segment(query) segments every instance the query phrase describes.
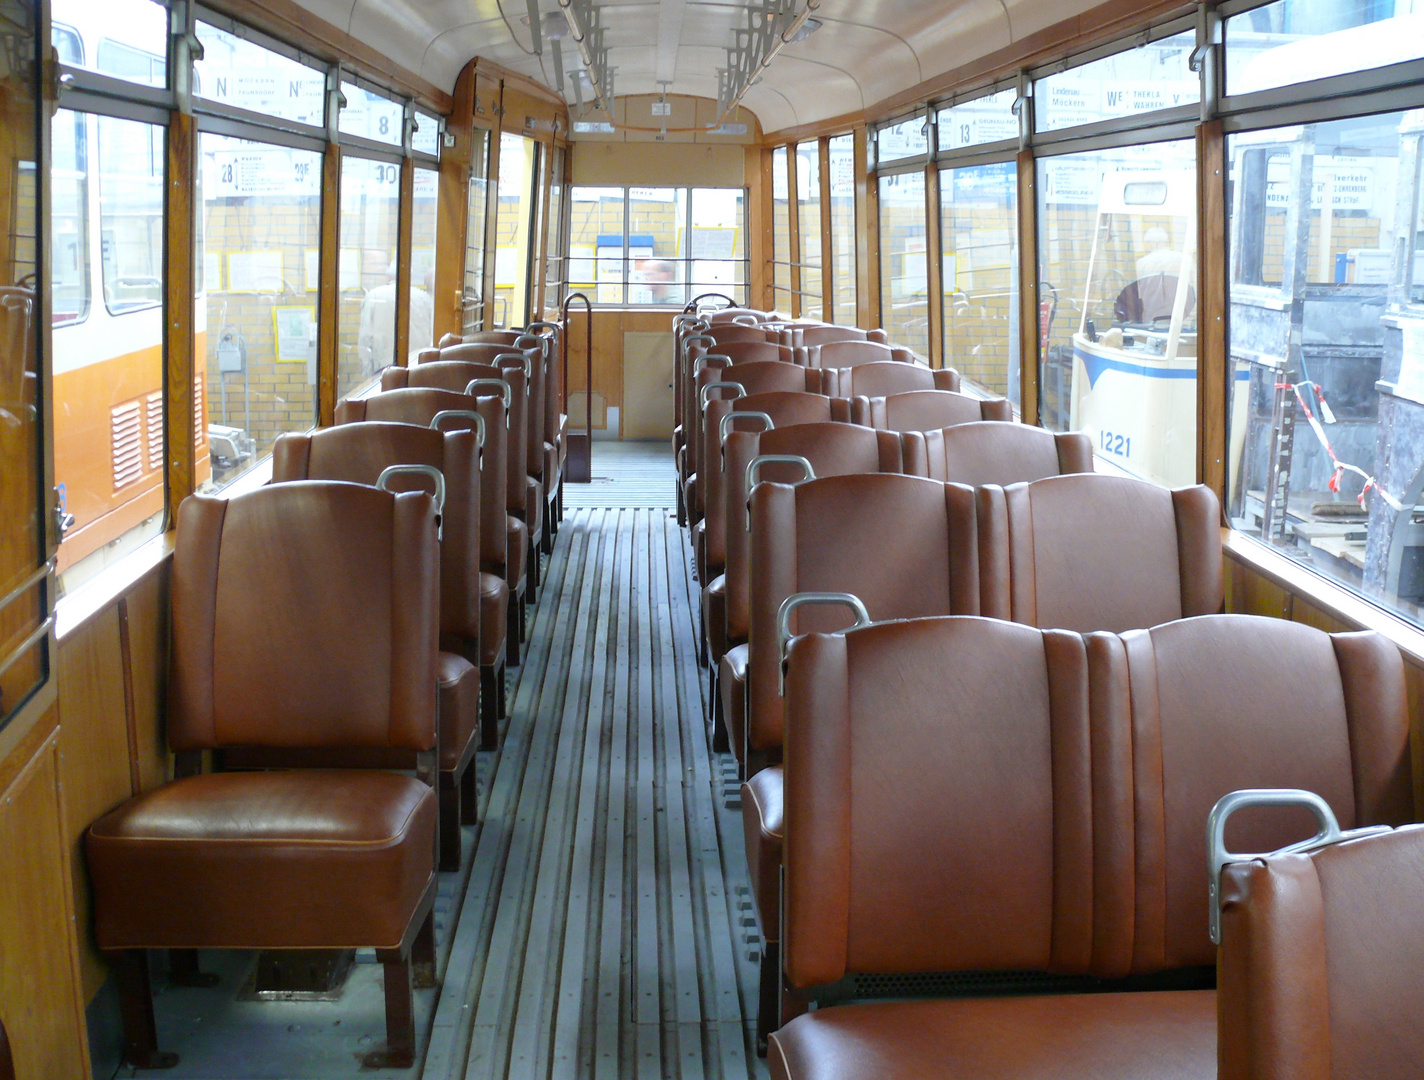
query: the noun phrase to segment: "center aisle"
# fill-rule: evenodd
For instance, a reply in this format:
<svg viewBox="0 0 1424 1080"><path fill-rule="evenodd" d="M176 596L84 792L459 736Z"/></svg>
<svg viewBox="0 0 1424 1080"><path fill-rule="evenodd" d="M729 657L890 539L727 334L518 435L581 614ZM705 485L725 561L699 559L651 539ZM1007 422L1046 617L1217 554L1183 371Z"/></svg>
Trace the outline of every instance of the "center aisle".
<svg viewBox="0 0 1424 1080"><path fill-rule="evenodd" d="M687 542L668 509L647 498L650 509L584 509L568 511L538 599L524 665L510 675L511 720L488 777L468 888L457 920L423 1074L429 1080L514 1077L759 1077L767 1071L750 1050L756 990L756 938L730 757L710 753L704 719L703 674L695 663L694 608L698 595ZM610 453L596 444L595 473L612 474L609 493L622 490L617 474L624 460L646 475L645 447ZM672 493L672 468L666 463L658 497ZM598 487L568 488L583 501Z"/></svg>

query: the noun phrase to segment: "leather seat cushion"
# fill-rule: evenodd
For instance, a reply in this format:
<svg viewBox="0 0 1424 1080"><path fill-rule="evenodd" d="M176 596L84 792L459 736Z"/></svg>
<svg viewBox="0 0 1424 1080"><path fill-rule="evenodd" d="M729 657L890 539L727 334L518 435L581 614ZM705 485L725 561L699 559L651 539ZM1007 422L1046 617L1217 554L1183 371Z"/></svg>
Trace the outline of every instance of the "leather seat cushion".
<svg viewBox="0 0 1424 1080"><path fill-rule="evenodd" d="M542 533L543 499L543 485L536 479L526 475L525 484L525 520L531 537L537 539Z"/></svg>
<svg viewBox="0 0 1424 1080"><path fill-rule="evenodd" d="M479 670L458 654L443 651L438 654L437 669L440 714L439 731L440 754L439 767L444 772L457 770L478 728L479 722Z"/></svg>
<svg viewBox="0 0 1424 1080"><path fill-rule="evenodd" d="M692 526L692 543L694 554L694 561L698 580L704 583L708 581L706 522L705 518Z"/></svg>
<svg viewBox="0 0 1424 1080"><path fill-rule="evenodd" d="M742 787L742 811L748 867L763 936L769 942L779 941L780 868L782 859L784 774L782 766L773 766L755 773Z"/></svg>
<svg viewBox="0 0 1424 1080"><path fill-rule="evenodd" d="M727 648L726 625L726 582L725 575L718 575L702 590L702 611L704 632L706 636L712 664L719 664L721 659Z"/></svg>
<svg viewBox="0 0 1424 1080"><path fill-rule="evenodd" d="M719 666L719 686L730 743L736 759L740 762L745 761L745 698L749 650L747 645L743 643L729 648L723 656Z"/></svg>
<svg viewBox="0 0 1424 1080"><path fill-rule="evenodd" d="M560 459L558 447L546 441L544 445L544 470L543 477L546 488L551 493L558 485L560 477Z"/></svg>
<svg viewBox="0 0 1424 1080"><path fill-rule="evenodd" d="M480 652L480 662L482 666L496 666L504 655L507 635L507 616L509 600L509 585L496 574L481 572L479 576Z"/></svg>
<svg viewBox="0 0 1424 1080"><path fill-rule="evenodd" d="M784 1080L861 1080L872 1077L914 1077L921 1080L1216 1080L1216 992L1212 991L1174 991L917 1001L837 1006L802 1015L771 1036L768 1062L772 1078Z"/></svg>
<svg viewBox="0 0 1424 1080"><path fill-rule="evenodd" d="M529 532L524 522L511 515L507 515L506 523L507 583L516 591L523 586L527 564Z"/></svg>
<svg viewBox="0 0 1424 1080"><path fill-rule="evenodd" d="M93 823L85 838L100 948L396 948L434 872L435 791L412 777L386 771L294 770L208 774L175 781L133 798Z"/></svg>

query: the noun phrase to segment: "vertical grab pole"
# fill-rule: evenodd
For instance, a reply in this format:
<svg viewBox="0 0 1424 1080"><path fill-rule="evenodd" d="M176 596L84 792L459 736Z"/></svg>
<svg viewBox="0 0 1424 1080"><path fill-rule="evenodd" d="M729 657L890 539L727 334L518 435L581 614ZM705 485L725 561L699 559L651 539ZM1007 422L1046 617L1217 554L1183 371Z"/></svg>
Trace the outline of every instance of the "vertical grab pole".
<svg viewBox="0 0 1424 1080"><path fill-rule="evenodd" d="M569 389L568 374L568 326L570 305L576 299L582 301L587 317L586 361L587 365L586 398L586 429L584 434L568 433L569 441L565 479L574 483L591 483L592 400L592 307L590 299L583 292L574 292L565 298L561 307L561 320L564 324L562 361L564 378L563 382L564 410L566 414Z"/></svg>

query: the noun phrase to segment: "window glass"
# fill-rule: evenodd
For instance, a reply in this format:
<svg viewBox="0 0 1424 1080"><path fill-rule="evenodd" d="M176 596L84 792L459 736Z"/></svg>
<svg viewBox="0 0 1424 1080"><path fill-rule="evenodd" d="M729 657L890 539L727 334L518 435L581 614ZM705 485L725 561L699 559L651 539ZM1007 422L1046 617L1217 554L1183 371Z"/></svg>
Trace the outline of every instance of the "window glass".
<svg viewBox="0 0 1424 1080"><path fill-rule="evenodd" d="M164 508L163 267L164 129L150 124L60 110L53 121L56 146L66 144L64 161L57 152L51 164L65 175L67 214L62 238L57 227L55 241L67 258L54 269L71 308L79 298L73 283L97 277L104 304L90 304L86 317L69 319L53 328L54 464L66 512L74 516L60 549L61 586L71 589L162 529ZM87 161L91 183L76 179L74 148L82 143L96 151ZM85 217L98 228L86 229L78 219Z"/></svg>
<svg viewBox="0 0 1424 1080"><path fill-rule="evenodd" d="M85 320L90 308L88 157L87 125L84 114L62 109L57 111L52 122L51 215L52 248L51 271L53 324L57 327Z"/></svg>
<svg viewBox="0 0 1424 1080"><path fill-rule="evenodd" d="M854 156L854 137L849 134L829 139L831 239L831 262L834 285L834 309L831 319L838 324L854 325L857 317L856 239Z"/></svg>
<svg viewBox="0 0 1424 1080"><path fill-rule="evenodd" d="M41 493L44 433L40 419L41 337L36 319L40 189L34 133L41 116L37 82L41 68L33 5L10 2L5 5L8 64L0 68L0 92L6 105L7 128L0 173L11 180L9 249L0 271L0 594L7 597L35 575L46 559L45 514ZM19 651L38 631L50 607L46 584L37 584L23 591L0 609L0 728L44 682L48 673L48 642L42 635L34 646Z"/></svg>
<svg viewBox="0 0 1424 1080"><path fill-rule="evenodd" d="M1231 181L1229 349L1233 373L1229 433L1229 514L1236 527L1278 546L1303 563L1420 623L1424 593L1424 437L1424 218L1420 167L1424 112L1416 110L1234 135L1227 138Z"/></svg>
<svg viewBox="0 0 1424 1080"><path fill-rule="evenodd" d="M199 489L220 489L266 457L279 433L309 430L316 422L317 321L322 155L204 132L199 139L200 179L198 232L202 235L205 295L196 307L195 355L202 358L192 403L207 457L199 459Z"/></svg>
<svg viewBox="0 0 1424 1080"><path fill-rule="evenodd" d="M693 188L691 192L690 297L707 292L723 292L739 303L745 303L744 189Z"/></svg>
<svg viewBox="0 0 1424 1080"><path fill-rule="evenodd" d="M1195 32L1188 31L1038 79L1034 91L1036 129L1043 132L1197 103L1200 99L1200 78L1190 69L1189 58L1195 46Z"/></svg>
<svg viewBox="0 0 1424 1080"><path fill-rule="evenodd" d="M72 67L82 67L84 62L83 46L77 30L72 27L62 25L56 22L52 24L51 33L52 44L56 51L59 62Z"/></svg>
<svg viewBox="0 0 1424 1080"><path fill-rule="evenodd" d="M879 177L882 324L892 344L909 348L926 358L929 344L925 193L923 171Z"/></svg>
<svg viewBox="0 0 1424 1080"><path fill-rule="evenodd" d="M595 303L620 304L624 302L623 282L624 188L573 187L570 201L571 223L569 254L569 282L572 289L585 292Z"/></svg>
<svg viewBox="0 0 1424 1080"><path fill-rule="evenodd" d="M500 137L495 278L495 305L493 327L504 328L523 325L527 318L531 245L536 223L535 191L537 142L511 133L502 133Z"/></svg>
<svg viewBox="0 0 1424 1080"><path fill-rule="evenodd" d="M60 51L60 62L119 79L152 87L165 87L168 34L167 11L161 3L145 0L52 0L51 17L57 25L51 39ZM66 28L81 28L83 43L71 37L75 32Z"/></svg>
<svg viewBox="0 0 1424 1080"><path fill-rule="evenodd" d="M476 127L473 133L472 157L467 202L465 269L462 303L462 331L469 334L485 328L485 318L483 296L484 258L488 200L487 196L490 132Z"/></svg>
<svg viewBox="0 0 1424 1080"><path fill-rule="evenodd" d="M1225 19L1225 81L1227 94L1248 93L1315 79L1355 72L1424 57L1424 9L1416 3L1381 3L1376 0L1279 0Z"/></svg>
<svg viewBox="0 0 1424 1080"><path fill-rule="evenodd" d="M440 122L435 116L416 110L416 127L412 134L412 150L439 158L441 148Z"/></svg>
<svg viewBox="0 0 1424 1080"><path fill-rule="evenodd" d="M394 146L400 146L403 134L404 108L401 103L352 83L342 81L341 92L347 102L340 111L339 128L341 134L360 137Z"/></svg>
<svg viewBox="0 0 1424 1080"><path fill-rule="evenodd" d="M940 110L937 119L938 150L943 151L1019 138L1019 119L1012 111L1017 95L1016 89L1011 88L990 95Z"/></svg>
<svg viewBox="0 0 1424 1080"><path fill-rule="evenodd" d="M1055 431L1086 431L1100 456L1145 479L1173 487L1194 483L1196 472L1196 191L1194 143L1183 141L1045 158L1037 163L1042 366L1040 379L1043 425Z"/></svg>
<svg viewBox="0 0 1424 1080"><path fill-rule="evenodd" d="M818 319L823 317L822 298L822 283L819 144L813 141L799 144L796 148L798 211L801 275L801 317Z"/></svg>
<svg viewBox="0 0 1424 1080"><path fill-rule="evenodd" d="M688 191L684 188L635 188L628 191L628 304L684 304L685 300L686 263L682 247L685 237Z"/></svg>
<svg viewBox="0 0 1424 1080"><path fill-rule="evenodd" d="M433 347L434 285L436 267L438 220L437 206L439 172L433 169L418 168L414 169L411 242L409 360L413 361L420 349Z"/></svg>
<svg viewBox="0 0 1424 1080"><path fill-rule="evenodd" d="M203 49L203 57L195 62L195 91L200 98L286 120L318 127L324 126L325 80L324 73L217 27L200 21L195 29Z"/></svg>
<svg viewBox="0 0 1424 1080"><path fill-rule="evenodd" d="M342 398L371 380L381 369L395 363L395 286L399 199L399 165L361 158L344 154L341 168L338 342L337 355L337 397Z"/></svg>
<svg viewBox="0 0 1424 1080"><path fill-rule="evenodd" d="M883 164L914 157L925 157L928 152L928 134L925 116L920 115L877 129L877 162Z"/></svg>
<svg viewBox="0 0 1424 1080"><path fill-rule="evenodd" d="M1018 400L1019 360L1017 268L1017 176L1014 162L1002 163L940 171L944 306L944 364L959 370L963 378L992 393Z"/></svg>
<svg viewBox="0 0 1424 1080"><path fill-rule="evenodd" d="M553 150L550 183L549 208L546 222L544 316L547 321L557 320L564 295L566 259L563 249L564 197L564 148L556 146Z"/></svg>
<svg viewBox="0 0 1424 1080"><path fill-rule="evenodd" d="M772 236L773 284L773 308L787 313L791 311L791 286L790 263L791 256L790 233L788 165L787 148L778 146L773 152L772 166L773 176L773 231Z"/></svg>

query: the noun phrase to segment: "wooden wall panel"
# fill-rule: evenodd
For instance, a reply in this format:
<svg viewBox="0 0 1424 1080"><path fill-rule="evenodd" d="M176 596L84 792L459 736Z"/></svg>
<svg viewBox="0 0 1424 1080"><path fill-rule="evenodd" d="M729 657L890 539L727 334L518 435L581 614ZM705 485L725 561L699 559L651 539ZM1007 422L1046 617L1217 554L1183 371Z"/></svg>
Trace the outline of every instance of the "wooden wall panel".
<svg viewBox="0 0 1424 1080"><path fill-rule="evenodd" d="M20 765L0 797L0 907L0 1013L8 1033L19 1080L48 1080L52 1078L88 1078L90 1070L72 911L73 898L65 852L67 836L60 796L60 743L53 709L35 733L43 736L37 750L27 744L6 760L4 774ZM25 749L34 751L16 762Z"/></svg>
<svg viewBox="0 0 1424 1080"><path fill-rule="evenodd" d="M125 598L129 645L129 665L133 712L130 725L133 742L130 748L130 758L138 779L138 790L149 790L171 779L171 755L167 746L165 724L168 651L168 577L169 563L165 561L136 585Z"/></svg>
<svg viewBox="0 0 1424 1080"><path fill-rule="evenodd" d="M671 437L671 413L667 419L666 430L650 430L646 420L635 422L635 431L628 432L626 411L636 403L647 403L655 412L655 403L670 393L666 385L672 381L670 346L659 363L640 353L630 366L625 363L625 335L662 334L671 340L671 321L675 311L669 308L642 309L595 309L593 317L593 390L603 397L607 406L619 409L623 436L635 438ZM571 314L568 338L569 375L568 386L570 394L582 392L586 386L586 320L577 307ZM638 379L640 386L630 386L630 379Z"/></svg>
<svg viewBox="0 0 1424 1080"><path fill-rule="evenodd" d="M90 823L132 795L127 697L120 634L119 605L109 606L60 643L57 673L59 690L61 771L67 829L64 839L74 888L74 910L82 914L81 923L87 925L90 904L81 836ZM107 968L84 934L80 952L85 999L93 998L107 975Z"/></svg>

